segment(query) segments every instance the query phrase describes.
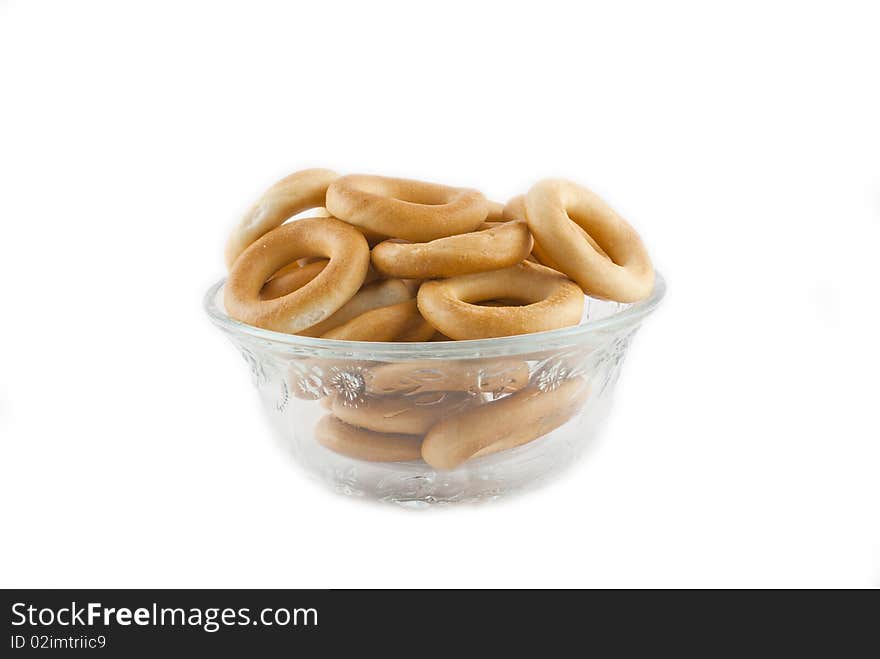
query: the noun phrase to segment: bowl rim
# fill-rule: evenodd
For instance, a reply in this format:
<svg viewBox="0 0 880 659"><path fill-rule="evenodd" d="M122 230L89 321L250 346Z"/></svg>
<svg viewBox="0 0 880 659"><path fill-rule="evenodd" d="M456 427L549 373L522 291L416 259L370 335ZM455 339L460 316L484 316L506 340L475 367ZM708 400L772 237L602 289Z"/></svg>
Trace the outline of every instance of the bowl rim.
<svg viewBox="0 0 880 659"><path fill-rule="evenodd" d="M504 337L442 342L375 342L335 340L302 336L267 330L238 321L228 316L220 300L220 293L226 281L225 277L213 284L204 295L203 306L212 322L230 335L243 335L260 340L276 348L289 349L297 353L330 358L384 360L393 361L411 359L462 359L533 352L573 345L590 338L593 334L614 332L625 327L634 327L655 309L666 293L666 281L656 269L654 288L648 297L638 302L627 304L611 315L594 321L583 322L574 326L542 332Z"/></svg>

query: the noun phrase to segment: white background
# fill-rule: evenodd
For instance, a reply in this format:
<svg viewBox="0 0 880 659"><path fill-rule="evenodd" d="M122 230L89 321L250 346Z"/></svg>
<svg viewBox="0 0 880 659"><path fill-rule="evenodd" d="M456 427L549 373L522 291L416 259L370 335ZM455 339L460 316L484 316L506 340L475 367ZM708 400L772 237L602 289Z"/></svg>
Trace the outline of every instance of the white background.
<svg viewBox="0 0 880 659"><path fill-rule="evenodd" d="M294 587L443 586L880 586L880 364L878 309L880 222L880 52L876 3L589 3L189 2L7 2L0 5L0 584L8 586ZM412 177L477 187L502 202L544 176L561 175L593 187L637 226L669 283L669 297L636 338L624 370L612 418L596 448L560 481L507 503L416 513L341 498L304 479L269 433L243 360L202 314L201 293L223 273L222 248L228 232L248 203L277 178L308 165Z"/></svg>

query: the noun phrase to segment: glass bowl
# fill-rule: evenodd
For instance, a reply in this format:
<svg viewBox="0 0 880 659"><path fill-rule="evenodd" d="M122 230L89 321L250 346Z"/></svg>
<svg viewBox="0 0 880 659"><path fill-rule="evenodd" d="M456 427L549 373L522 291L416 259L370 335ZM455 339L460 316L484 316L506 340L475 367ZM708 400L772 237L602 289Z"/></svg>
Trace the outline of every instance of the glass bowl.
<svg viewBox="0 0 880 659"><path fill-rule="evenodd" d="M652 312L665 294L665 281L658 273L652 296L633 305L587 298L581 325L542 333L478 340L416 343L350 342L298 336L260 329L229 318L223 307L223 279L209 289L203 301L210 320L226 334L247 362L267 416L281 439L304 468L338 492L417 508L439 503L472 502L494 499L536 484L569 466L597 434L608 412L617 379L631 339L645 317ZM422 460L422 441L425 436L425 456L435 467Z"/></svg>

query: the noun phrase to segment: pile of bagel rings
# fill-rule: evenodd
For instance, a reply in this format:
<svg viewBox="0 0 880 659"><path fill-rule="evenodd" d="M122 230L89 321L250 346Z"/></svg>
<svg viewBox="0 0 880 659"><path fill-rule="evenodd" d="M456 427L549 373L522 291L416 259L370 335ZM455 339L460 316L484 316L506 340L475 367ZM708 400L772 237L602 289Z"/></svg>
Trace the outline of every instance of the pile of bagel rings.
<svg viewBox="0 0 880 659"><path fill-rule="evenodd" d="M545 179L504 205L489 201L477 190L404 179L365 175L339 175L327 169L307 169L290 175L271 186L249 210L228 239L225 256L229 272L223 299L230 317L264 329L312 337L356 341L413 342L480 339L548 331L580 323L586 296L632 303L650 295L655 275L647 252L636 231L593 192L566 180ZM290 219L312 210L312 216Z"/></svg>
<svg viewBox="0 0 880 659"><path fill-rule="evenodd" d="M652 293L654 272L643 243L631 226L591 191L565 180L546 179L504 205L488 201L479 191L417 181L364 175L341 176L323 168L294 173L269 188L247 213L228 240L225 257L229 271L223 300L230 317L264 329L312 337L349 341L416 342L480 339L540 332L575 325L581 322L586 295L625 303L639 300ZM298 359L290 362L292 390L296 398L319 399L328 412L313 428L316 441L337 453L360 460L384 462L423 460L438 470L453 469L471 459L519 446L544 436L573 417L583 406L591 390L587 378L570 372L531 373L528 360L506 357L457 361L419 360L386 363ZM309 368L319 373L315 386Z"/></svg>

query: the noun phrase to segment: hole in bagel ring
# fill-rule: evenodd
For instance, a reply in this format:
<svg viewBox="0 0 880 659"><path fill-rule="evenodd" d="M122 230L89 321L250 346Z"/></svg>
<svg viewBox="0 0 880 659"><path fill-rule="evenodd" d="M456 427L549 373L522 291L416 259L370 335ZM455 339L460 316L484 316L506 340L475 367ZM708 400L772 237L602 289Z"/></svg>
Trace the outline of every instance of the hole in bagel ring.
<svg viewBox="0 0 880 659"><path fill-rule="evenodd" d="M479 191L413 180L366 175L347 175L337 179L327 188L326 207L333 216L365 229L387 236L417 242L425 242L452 235L473 231L485 220L490 210L489 203Z"/></svg>
<svg viewBox="0 0 880 659"><path fill-rule="evenodd" d="M585 298L579 286L561 274L549 268L527 261L511 267L495 271L462 275L443 280L424 282L420 288L417 296L419 311L438 331L455 340L477 339L524 334L557 329L578 324L582 317ZM525 306L490 307L478 306L477 302L508 297L525 302Z"/></svg>
<svg viewBox="0 0 880 659"><path fill-rule="evenodd" d="M585 293L596 297L623 302L634 302L647 297L653 289L654 273L650 258L637 232L599 197L588 189L562 179L546 179L535 184L526 195L525 204L526 219L537 243L558 268L581 286ZM606 255L601 254L580 236L575 225L579 225L601 246Z"/></svg>
<svg viewBox="0 0 880 659"><path fill-rule="evenodd" d="M317 276L328 263L328 259L321 259L304 265L294 263L292 268L284 268L267 281L262 288L260 295L262 299L274 299L292 292L301 288Z"/></svg>
<svg viewBox="0 0 880 659"><path fill-rule="evenodd" d="M225 286L224 301L228 315L238 320L262 328L281 332L294 333L307 329L332 314L356 294L365 280L369 264L370 252L365 238L357 229L334 218L306 218L274 229L248 247L234 263ZM305 256L329 257L329 261L312 280L296 290L275 299L261 299L261 291L267 279L285 265Z"/></svg>

